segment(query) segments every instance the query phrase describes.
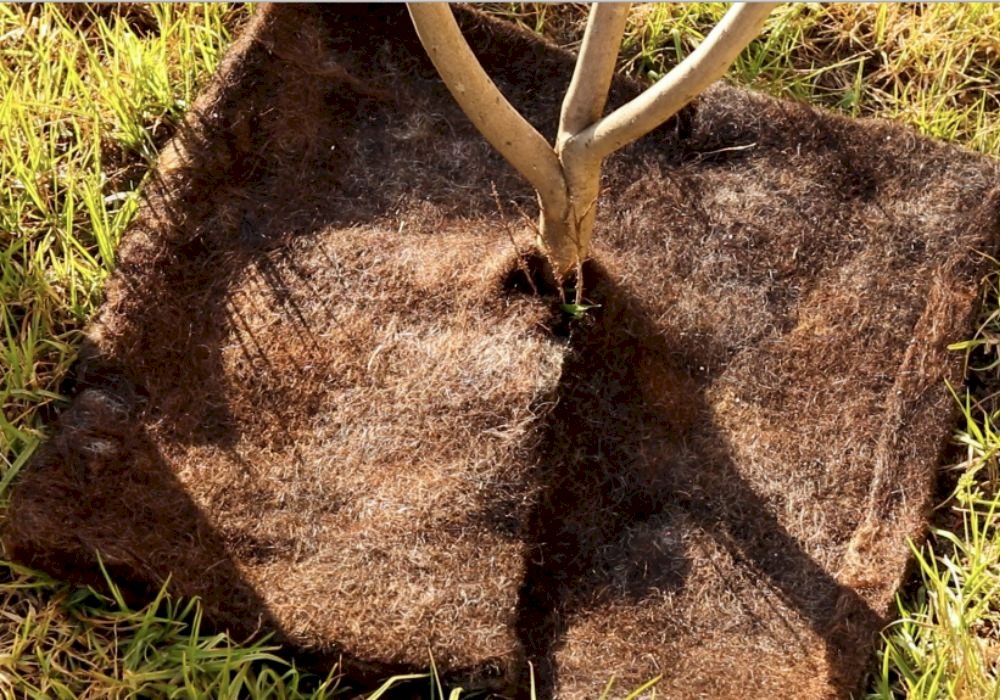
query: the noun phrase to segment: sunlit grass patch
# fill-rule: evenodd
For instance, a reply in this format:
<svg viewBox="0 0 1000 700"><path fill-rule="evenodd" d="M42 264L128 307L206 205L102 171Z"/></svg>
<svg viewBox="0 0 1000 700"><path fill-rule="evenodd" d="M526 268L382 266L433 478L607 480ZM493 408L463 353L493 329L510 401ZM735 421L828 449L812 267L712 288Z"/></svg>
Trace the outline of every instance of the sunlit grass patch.
<svg viewBox="0 0 1000 700"><path fill-rule="evenodd" d="M999 698L998 667L1000 660L1000 543L997 532L998 517L997 480L981 473L994 458L999 444L990 417L972 415L971 405L966 406L968 430L960 431L959 438L968 444L969 457L948 507L947 519L954 529L933 528L930 540L921 548L913 548L920 581L911 594L898 600L899 619L886 629L884 647L878 652L878 664L869 698Z"/></svg>
<svg viewBox="0 0 1000 700"><path fill-rule="evenodd" d="M51 698L141 697L286 698L333 695L337 690L335 674L323 679L302 673L272 653L278 649L260 641L242 646L234 645L225 635L206 633L197 601L172 599L162 591L151 603L139 608L130 608L113 584L107 594L55 582L40 574L12 565L0 565L0 604L6 629L0 636L0 690L6 697Z"/></svg>
<svg viewBox="0 0 1000 700"><path fill-rule="evenodd" d="M0 465L7 470L38 437L38 411L59 400L58 387L78 343L80 329L100 300L102 285L113 264L118 240L138 209L138 184L198 89L214 69L227 42L233 10L220 5L161 5L149 6L150 27L140 36L126 12L96 11L76 7L0 5L0 294L5 302L0 309Z"/></svg>

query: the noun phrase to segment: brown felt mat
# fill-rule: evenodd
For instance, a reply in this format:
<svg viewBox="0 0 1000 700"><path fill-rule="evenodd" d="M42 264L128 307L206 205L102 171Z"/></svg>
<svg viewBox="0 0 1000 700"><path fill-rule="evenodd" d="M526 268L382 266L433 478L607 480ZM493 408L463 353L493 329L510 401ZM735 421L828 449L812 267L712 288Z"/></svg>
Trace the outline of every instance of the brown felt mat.
<svg viewBox="0 0 1000 700"><path fill-rule="evenodd" d="M926 140L886 122L856 122L719 84L670 123L608 161L587 295L602 306L569 323L543 283L536 296L527 280L539 261L517 262L532 236L518 209L536 212L532 192L470 127L429 67L401 7L273 7L258 13L195 108L187 131L165 150L143 214L122 243L119 264L74 376L74 399L17 482L4 535L10 556L73 581L99 581L95 552L136 596L170 578L173 592L200 595L213 621L242 635L269 628L317 667L342 659L352 679L364 683L429 662L466 685L524 694L531 660L541 696L595 698L612 674L621 693L660 673L659 698L840 698L857 689L908 560L907 537L921 538L953 406L944 381L961 382L960 361L945 344L968 336L983 258L995 245L1000 170L992 160ZM462 9L463 29L504 92L550 138L573 59L537 40ZM622 81L611 99L619 104L639 89Z"/></svg>

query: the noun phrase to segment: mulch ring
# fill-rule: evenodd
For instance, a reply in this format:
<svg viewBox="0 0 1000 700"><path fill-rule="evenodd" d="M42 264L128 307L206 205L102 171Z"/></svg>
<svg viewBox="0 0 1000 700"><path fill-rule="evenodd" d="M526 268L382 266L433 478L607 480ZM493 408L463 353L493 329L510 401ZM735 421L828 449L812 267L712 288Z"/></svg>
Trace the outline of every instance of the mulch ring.
<svg viewBox="0 0 1000 700"><path fill-rule="evenodd" d="M169 577L173 593L200 596L211 622L240 636L267 629L316 668L339 662L358 688L430 663L462 685L524 695L531 661L540 696L595 698L613 674L619 694L661 674L660 697L838 698L858 689L909 558L907 539L921 538L953 407L944 381L961 382L961 361L945 345L968 335L985 251L995 250L997 163L887 123L851 120L722 85L607 164L594 256L584 274L591 309L578 320L564 315L530 245L534 195L474 131L434 74L401 8L347 6L262 8L241 36L179 137L164 152L143 213L122 243L119 264L74 375L73 401L16 483L4 538L9 556L72 581L100 583L96 552L119 584L140 601ZM551 139L573 61L567 53L471 10L456 9L466 35L505 95ZM621 104L642 87L618 81L611 102Z"/></svg>

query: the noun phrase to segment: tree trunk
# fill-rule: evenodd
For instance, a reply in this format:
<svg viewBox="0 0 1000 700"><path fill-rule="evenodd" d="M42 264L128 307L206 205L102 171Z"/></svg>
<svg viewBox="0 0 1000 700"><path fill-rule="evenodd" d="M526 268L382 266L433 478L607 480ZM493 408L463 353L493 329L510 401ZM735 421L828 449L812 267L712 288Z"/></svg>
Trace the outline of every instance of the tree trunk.
<svg viewBox="0 0 1000 700"><path fill-rule="evenodd" d="M536 189L540 203L539 239L560 283L577 270L589 253L600 188L600 172L603 159L669 119L726 71L744 47L758 34L775 3L735 4L697 49L648 90L602 119L629 7L629 3L593 5L575 69L561 112L559 131L554 149L509 103L481 67L460 31L448 5L415 3L408 6L417 34L451 94L481 133Z"/></svg>

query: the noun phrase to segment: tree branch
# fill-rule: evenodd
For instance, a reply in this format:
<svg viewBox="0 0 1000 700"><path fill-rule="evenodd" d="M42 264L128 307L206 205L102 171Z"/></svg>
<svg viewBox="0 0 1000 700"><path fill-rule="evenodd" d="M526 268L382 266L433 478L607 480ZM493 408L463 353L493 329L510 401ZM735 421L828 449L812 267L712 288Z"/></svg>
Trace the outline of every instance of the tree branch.
<svg viewBox="0 0 1000 700"><path fill-rule="evenodd" d="M556 146L558 151L562 142L585 129L601 117L613 76L628 13L631 3L599 3L592 6L571 81L562 104L559 130Z"/></svg>
<svg viewBox="0 0 1000 700"><path fill-rule="evenodd" d="M554 148L511 106L483 69L460 30L448 5L440 3L426 4L407 4L418 36L445 85L478 130L537 191L541 204L540 239L557 279L564 280L587 257L599 193L601 163L607 155L641 137L672 116L711 83L721 77L745 46L756 36L775 3L735 5L696 50L653 87L602 119L629 7L628 3L595 5L591 11L581 49L561 111L558 139Z"/></svg>
<svg viewBox="0 0 1000 700"><path fill-rule="evenodd" d="M568 140L565 148L580 152L580 157L587 160L601 159L641 137L674 115L707 87L722 76L743 49L760 31L768 15L777 3L740 3L734 5L700 45L678 65L648 90L614 112Z"/></svg>
<svg viewBox="0 0 1000 700"><path fill-rule="evenodd" d="M567 206L566 186L561 165L552 147L539 132L512 107L483 69L462 34L448 5L444 3L410 3L408 9L419 38L444 83L467 116L487 140L535 189L542 201L543 208L553 211L565 211Z"/></svg>

